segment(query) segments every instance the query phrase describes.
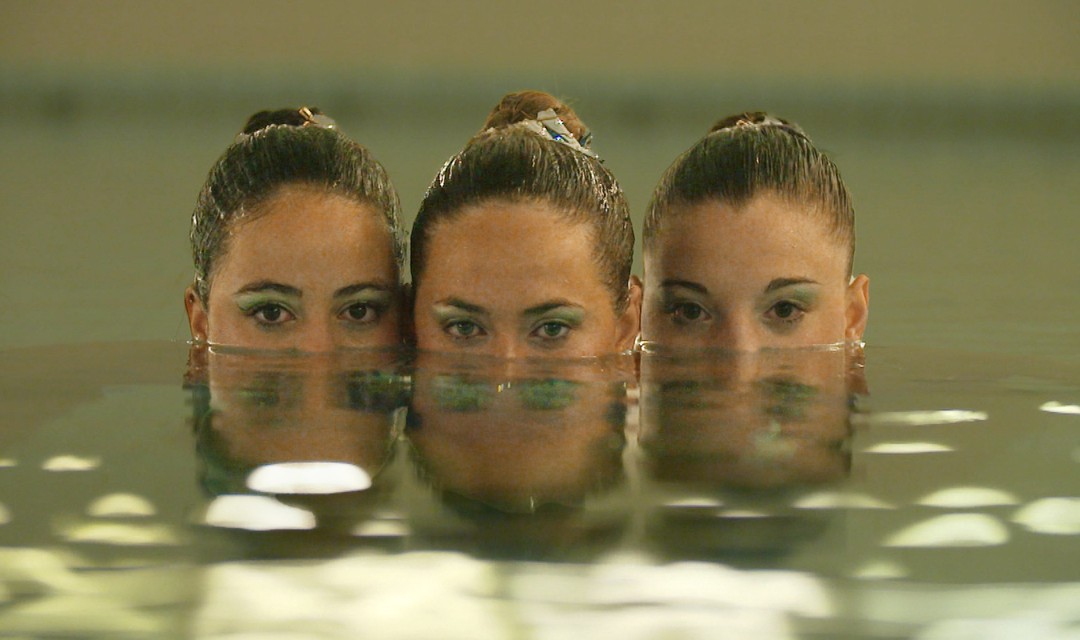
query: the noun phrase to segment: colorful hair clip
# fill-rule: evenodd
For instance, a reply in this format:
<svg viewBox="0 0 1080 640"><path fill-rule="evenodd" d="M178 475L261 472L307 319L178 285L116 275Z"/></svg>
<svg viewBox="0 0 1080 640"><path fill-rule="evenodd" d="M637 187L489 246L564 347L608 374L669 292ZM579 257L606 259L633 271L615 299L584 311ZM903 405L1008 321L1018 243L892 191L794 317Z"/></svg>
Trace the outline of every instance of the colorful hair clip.
<svg viewBox="0 0 1080 640"><path fill-rule="evenodd" d="M586 146L591 138L591 132L583 136L583 142L576 139L553 109L546 109L539 112L535 120L525 120L520 123L537 134L568 146L590 157L599 159L596 153Z"/></svg>

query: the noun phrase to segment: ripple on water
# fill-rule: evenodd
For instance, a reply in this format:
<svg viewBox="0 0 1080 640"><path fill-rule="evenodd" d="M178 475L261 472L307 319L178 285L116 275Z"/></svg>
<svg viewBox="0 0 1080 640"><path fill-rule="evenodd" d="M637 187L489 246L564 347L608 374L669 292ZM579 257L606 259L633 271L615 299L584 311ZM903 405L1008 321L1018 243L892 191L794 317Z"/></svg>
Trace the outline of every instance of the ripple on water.
<svg viewBox="0 0 1080 640"><path fill-rule="evenodd" d="M901 455L935 453L945 453L954 451L954 448L941 444L929 442L886 442L874 445L864 450L864 453L895 455Z"/></svg>
<svg viewBox="0 0 1080 640"><path fill-rule="evenodd" d="M87 457L72 455L59 455L48 459L42 465L42 470L53 472L76 472L93 470L100 466L101 462L100 458L94 457Z"/></svg>
<svg viewBox="0 0 1080 640"><path fill-rule="evenodd" d="M1080 535L1080 498L1074 497L1051 497L1037 500L1019 509L1013 516L1013 521L1036 533L1056 535Z"/></svg>
<svg viewBox="0 0 1080 640"><path fill-rule="evenodd" d="M890 547L913 547L918 548L947 547L972 547L1001 545L1008 541L1009 535L1007 528L997 519L989 515L969 513L971 514L951 514L939 516L922 521L901 530L888 537L882 545Z"/></svg>
<svg viewBox="0 0 1080 640"><path fill-rule="evenodd" d="M1040 406L1040 410L1045 412L1070 415L1080 415L1080 405L1072 404L1064 404L1054 401L1049 401Z"/></svg>
<svg viewBox="0 0 1080 640"><path fill-rule="evenodd" d="M856 568L851 574L851 577L864 580L882 580L903 578L909 576L909 571L902 565L897 562L889 560L871 560Z"/></svg>
<svg viewBox="0 0 1080 640"><path fill-rule="evenodd" d="M1019 500L1012 493L1002 490L987 487L962 486L946 488L936 491L921 498L917 503L921 505L942 508L972 508L996 506L1010 506L1018 504Z"/></svg>
<svg viewBox="0 0 1080 640"><path fill-rule="evenodd" d="M87 509L87 514L93 517L146 517L156 515L156 510L153 504L147 499L139 495L127 493L115 493L100 497L92 502Z"/></svg>
<svg viewBox="0 0 1080 640"><path fill-rule="evenodd" d="M953 409L947 410L913 411L881 412L866 414L857 414L851 417L851 422L858 426L922 426L952 424L971 422L984 421L988 419L987 412Z"/></svg>
<svg viewBox="0 0 1080 640"><path fill-rule="evenodd" d="M340 462L291 462L265 465L254 470L247 479L247 486L254 491L276 494L326 494L362 491L371 487L372 481L368 473L356 465Z"/></svg>
<svg viewBox="0 0 1080 640"><path fill-rule="evenodd" d="M269 530L305 530L315 528L316 523L314 514L307 510L290 506L270 497L251 495L224 495L216 497L206 510L204 524L218 527L264 531Z"/></svg>
<svg viewBox="0 0 1080 640"><path fill-rule="evenodd" d="M140 524L105 522L89 522L69 525L60 532L62 537L70 542L79 543L91 543L122 546L174 546L180 543L178 537L169 526L162 524Z"/></svg>
<svg viewBox="0 0 1080 640"><path fill-rule="evenodd" d="M806 509L895 509L894 505L866 494L850 492L817 492L802 497L794 503L795 508Z"/></svg>

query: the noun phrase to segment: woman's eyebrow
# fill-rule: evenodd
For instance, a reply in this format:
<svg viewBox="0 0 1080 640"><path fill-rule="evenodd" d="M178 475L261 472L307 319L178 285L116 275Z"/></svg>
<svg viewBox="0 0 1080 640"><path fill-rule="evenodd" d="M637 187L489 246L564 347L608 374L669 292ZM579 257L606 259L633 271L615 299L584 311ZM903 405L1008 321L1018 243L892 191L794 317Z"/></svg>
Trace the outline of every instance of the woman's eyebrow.
<svg viewBox="0 0 1080 640"><path fill-rule="evenodd" d="M250 283L237 290L234 295L257 292L272 291L285 295L299 298L303 295L301 290L295 287L272 281L263 280Z"/></svg>
<svg viewBox="0 0 1080 640"><path fill-rule="evenodd" d="M704 294L708 293L708 288L699 283L690 281L673 279L669 279L661 281L661 287L665 288L672 287L680 287L689 289Z"/></svg>
<svg viewBox="0 0 1080 640"><path fill-rule="evenodd" d="M488 315L488 312L481 306L467 302L457 298L448 298L448 299L437 301L434 306L446 306L453 307L472 313L480 315Z"/></svg>
<svg viewBox="0 0 1080 640"><path fill-rule="evenodd" d="M524 316L533 316L542 315L556 309L581 310L581 306L566 300L555 300L531 307L522 312Z"/></svg>
<svg viewBox="0 0 1080 640"><path fill-rule="evenodd" d="M379 291L388 291L389 288L383 284L378 282L369 282L365 283L357 283L340 288L333 294L335 298L342 298L371 289Z"/></svg>
<svg viewBox="0 0 1080 640"><path fill-rule="evenodd" d="M821 283L809 278L798 277L794 278L777 278L773 280L765 287L764 292L767 293L789 286L801 284L812 284L816 285Z"/></svg>

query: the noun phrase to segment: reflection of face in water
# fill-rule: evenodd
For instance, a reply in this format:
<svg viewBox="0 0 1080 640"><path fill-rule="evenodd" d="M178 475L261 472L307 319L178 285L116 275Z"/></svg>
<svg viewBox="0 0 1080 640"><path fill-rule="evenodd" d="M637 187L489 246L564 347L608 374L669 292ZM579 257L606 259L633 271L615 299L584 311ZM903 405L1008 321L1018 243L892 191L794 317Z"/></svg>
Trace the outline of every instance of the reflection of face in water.
<svg viewBox="0 0 1080 640"><path fill-rule="evenodd" d="M644 354L641 365L641 442L652 474L657 480L737 488L762 488L827 482L844 478L850 469L849 382L852 378L848 354L842 349L768 351L755 353L715 353L703 357Z"/></svg>
<svg viewBox="0 0 1080 640"><path fill-rule="evenodd" d="M396 434L394 429L396 409L403 405L403 385L394 371L394 353L377 351L305 356L229 353L215 350L200 352L206 356L208 385L196 388L196 442L204 467L204 484L211 494L244 491L248 473L263 465L297 462L325 462L346 463L360 468L368 477L374 477L385 464Z"/></svg>
<svg viewBox="0 0 1080 640"><path fill-rule="evenodd" d="M506 512L532 512L548 504L577 506L589 495L615 483L621 471L622 431L624 414L623 385L610 375L600 376L579 364L547 364L501 375L448 366L436 356L421 356L414 378L407 433L424 474L438 489Z"/></svg>

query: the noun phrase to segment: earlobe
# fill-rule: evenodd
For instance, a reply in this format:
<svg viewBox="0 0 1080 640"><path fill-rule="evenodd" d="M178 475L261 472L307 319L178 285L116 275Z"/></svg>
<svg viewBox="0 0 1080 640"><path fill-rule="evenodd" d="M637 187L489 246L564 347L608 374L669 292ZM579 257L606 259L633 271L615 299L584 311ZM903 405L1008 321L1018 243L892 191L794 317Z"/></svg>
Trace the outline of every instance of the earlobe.
<svg viewBox="0 0 1080 640"><path fill-rule="evenodd" d="M643 292L642 281L636 276L631 276L628 285L628 301L625 309L618 320L616 348L617 352L629 351L633 348L640 332L640 321Z"/></svg>
<svg viewBox="0 0 1080 640"><path fill-rule="evenodd" d="M868 322L869 306L869 278L864 273L853 278L846 291L845 339L849 341L858 341L862 339Z"/></svg>
<svg viewBox="0 0 1080 640"><path fill-rule="evenodd" d="M208 315L204 305L193 286L189 286L185 291L184 301L189 323L189 328L193 342L208 342Z"/></svg>

